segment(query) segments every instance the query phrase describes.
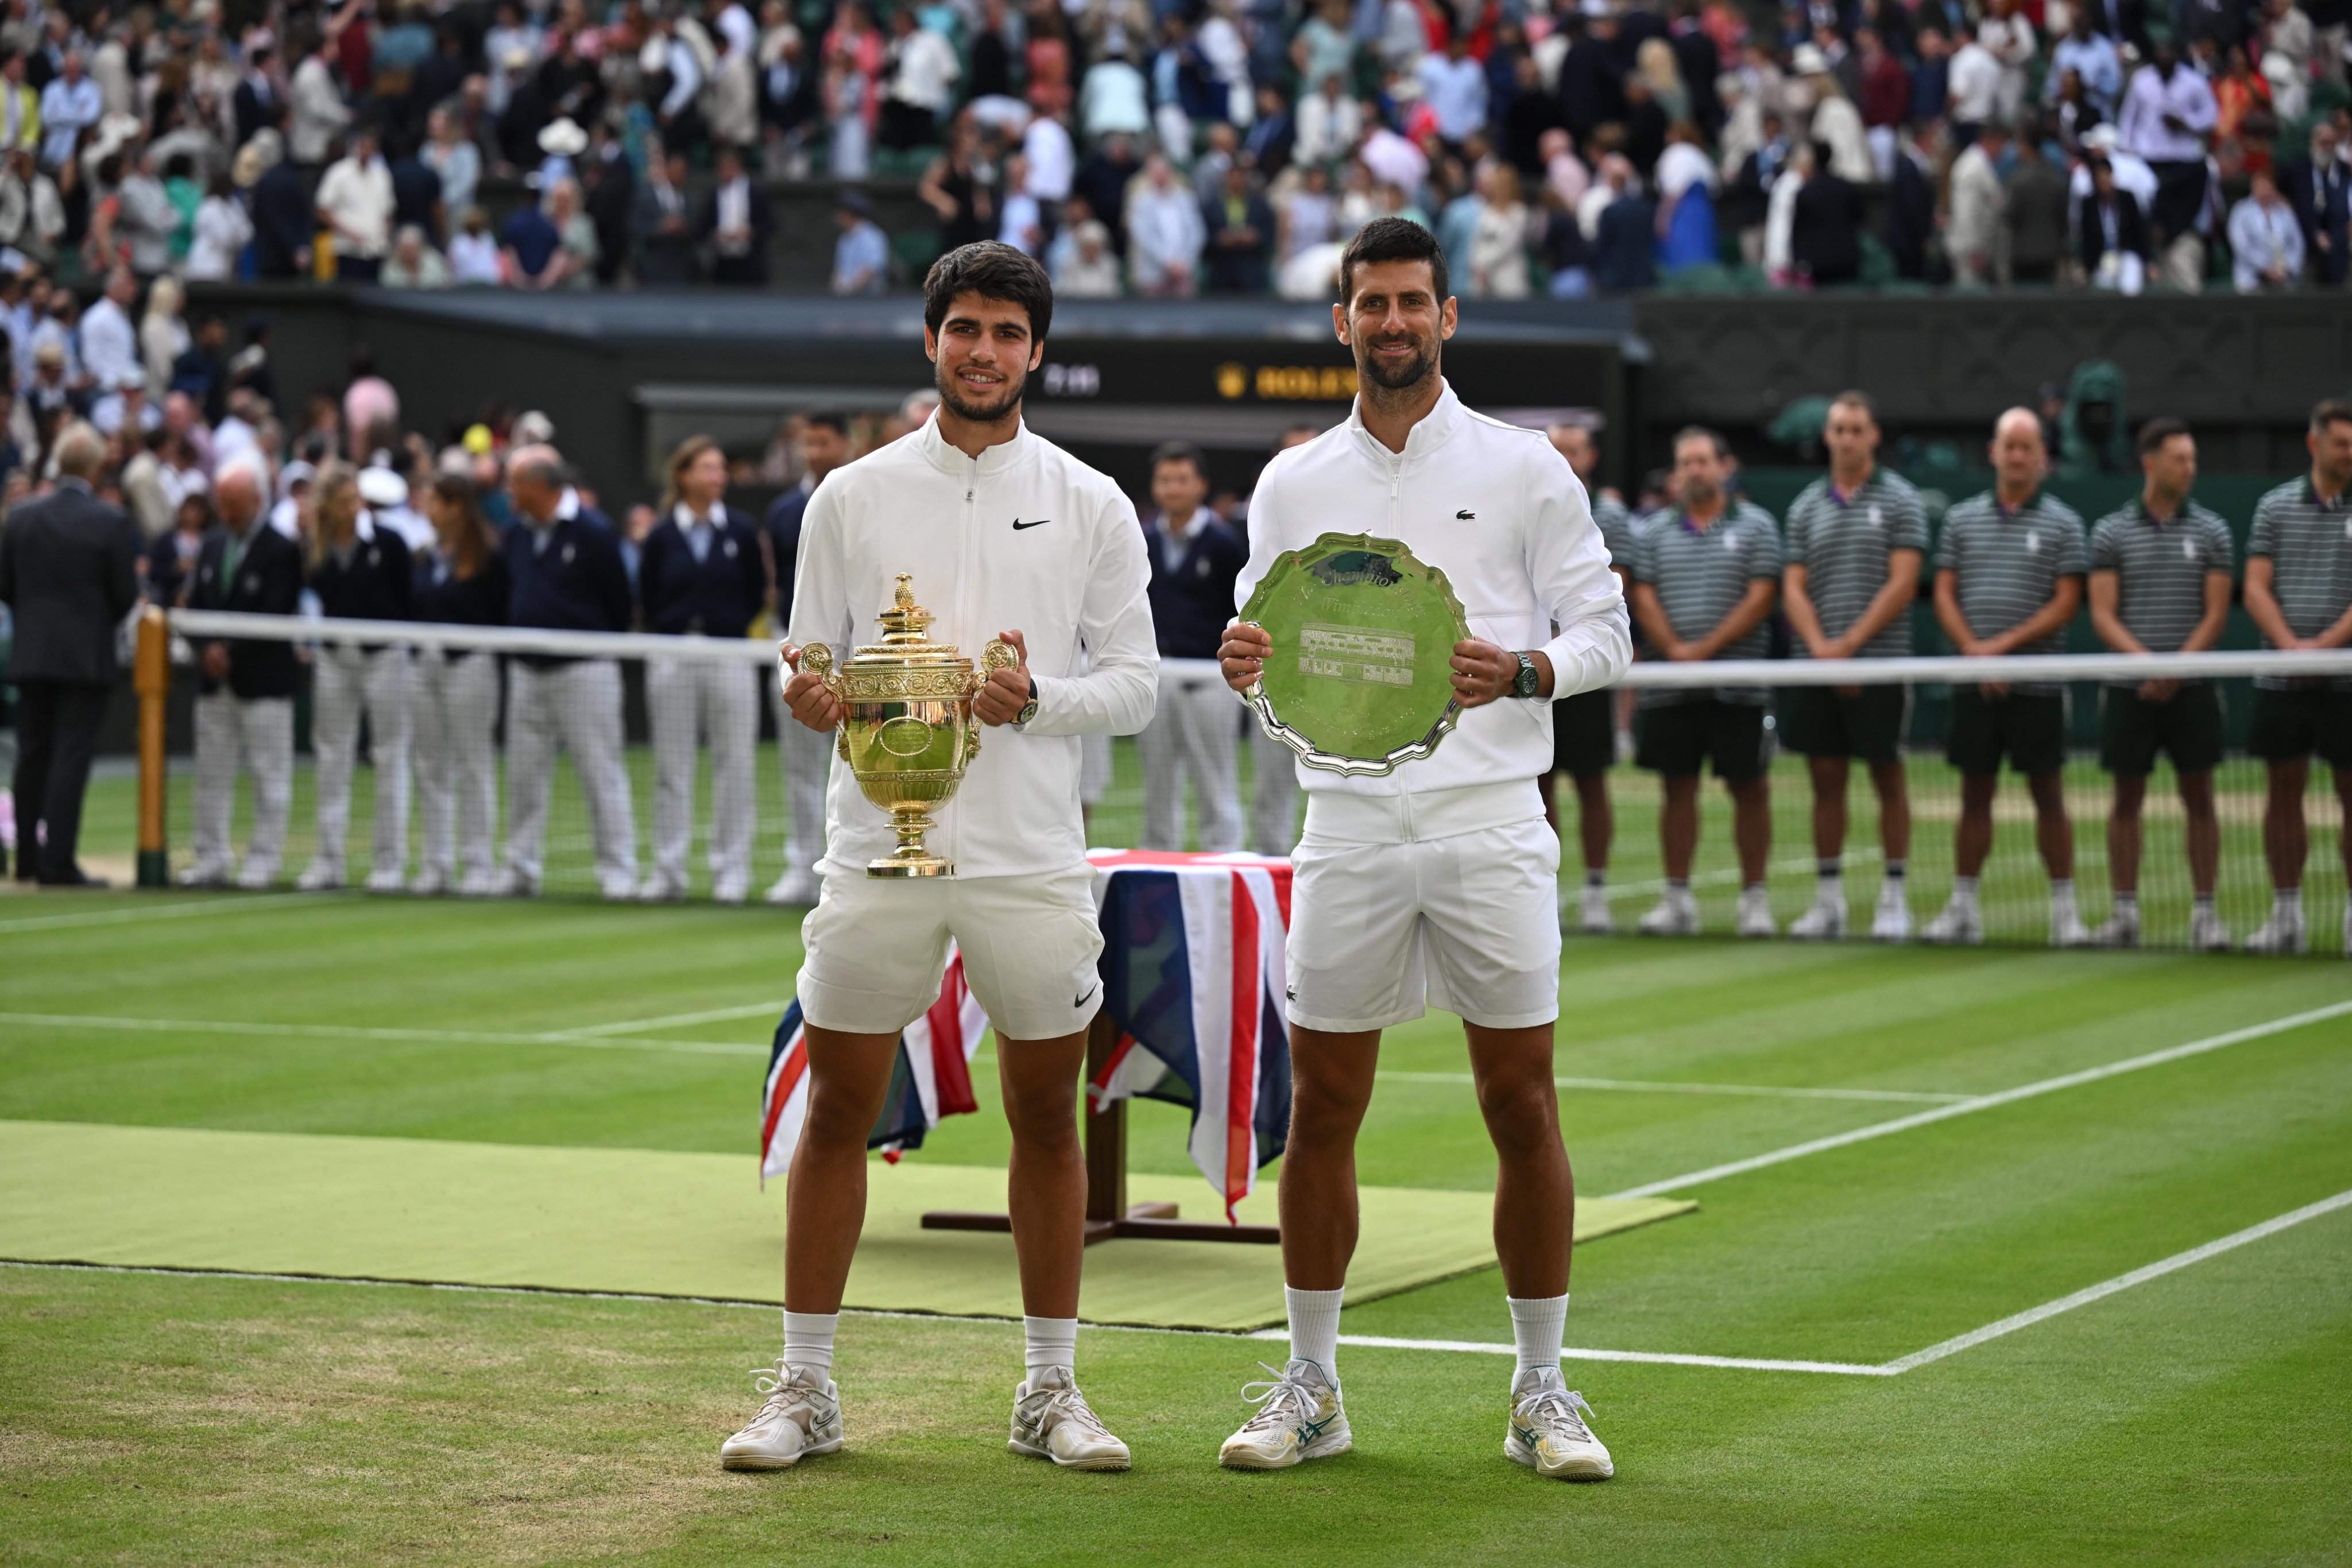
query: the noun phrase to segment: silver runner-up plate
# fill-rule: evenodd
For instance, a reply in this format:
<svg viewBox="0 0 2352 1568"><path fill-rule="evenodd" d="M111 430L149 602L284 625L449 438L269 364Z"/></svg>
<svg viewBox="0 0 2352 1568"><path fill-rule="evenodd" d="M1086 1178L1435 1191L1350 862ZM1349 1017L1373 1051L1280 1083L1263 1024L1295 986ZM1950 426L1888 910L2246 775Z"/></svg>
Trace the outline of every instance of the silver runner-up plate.
<svg viewBox="0 0 2352 1568"><path fill-rule="evenodd" d="M1353 776L1384 776L1404 762L1430 756L1456 722L1461 708L1451 685L1451 651L1470 634L1463 607L1444 573L1419 561L1400 540L1333 532L1279 556L1244 607L1242 620L1267 631L1273 645L1258 681L1242 695L1268 735L1287 746L1309 767Z"/></svg>

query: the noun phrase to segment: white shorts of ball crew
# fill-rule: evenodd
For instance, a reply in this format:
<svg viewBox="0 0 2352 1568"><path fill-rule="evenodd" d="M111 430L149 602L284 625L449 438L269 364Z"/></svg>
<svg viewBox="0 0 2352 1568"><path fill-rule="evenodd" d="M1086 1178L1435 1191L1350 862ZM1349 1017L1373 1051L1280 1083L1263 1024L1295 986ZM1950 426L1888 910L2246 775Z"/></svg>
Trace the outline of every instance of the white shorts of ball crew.
<svg viewBox="0 0 2352 1568"><path fill-rule="evenodd" d="M1553 1021L1559 1014L1558 838L1543 818L1422 841L1362 845L1306 839L1294 850L1293 908L1287 941L1288 1019L1297 1026L1339 1032L1382 1029L1419 1019L1432 1007L1488 1028L1520 1028Z"/></svg>
<svg viewBox="0 0 2352 1568"><path fill-rule="evenodd" d="M1093 894L1094 872L1083 866L1049 873L972 878L881 879L857 873L825 875L819 901L803 921L804 958L796 987L806 1022L840 1032L895 1035L937 1003L951 940L960 950L970 988L1003 1039L1056 1039L1087 1029L1102 1003L1097 961L1103 946Z"/></svg>

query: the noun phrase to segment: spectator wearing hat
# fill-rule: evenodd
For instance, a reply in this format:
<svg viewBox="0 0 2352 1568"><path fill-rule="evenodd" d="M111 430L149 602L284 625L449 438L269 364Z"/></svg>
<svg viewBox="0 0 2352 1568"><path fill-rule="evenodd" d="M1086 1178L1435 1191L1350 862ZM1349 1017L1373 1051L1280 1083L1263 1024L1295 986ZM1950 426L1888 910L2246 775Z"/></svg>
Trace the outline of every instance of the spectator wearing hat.
<svg viewBox="0 0 2352 1568"><path fill-rule="evenodd" d="M706 199L696 225L697 237L711 249L710 277L713 282L764 287L769 278L768 250L773 227L768 196L750 178L740 149L722 146L715 161L716 186Z"/></svg>
<svg viewBox="0 0 2352 1568"><path fill-rule="evenodd" d="M836 296L880 295L888 281L889 247L887 236L872 218L872 205L863 191L845 189L836 200L835 214L838 232L830 291Z"/></svg>
<svg viewBox="0 0 2352 1568"><path fill-rule="evenodd" d="M79 820L98 730L119 671L115 653L116 628L136 601L137 534L128 518L91 493L105 459L105 444L96 432L76 426L58 441L58 487L54 494L19 507L0 528L0 602L11 607L16 621L8 675L17 687L17 756L13 783L18 818L19 878L58 887L104 886L82 872L77 859Z"/></svg>
<svg viewBox="0 0 2352 1568"><path fill-rule="evenodd" d="M371 127L361 127L352 133L345 156L330 166L319 184L315 204L317 222L332 235L338 281L376 282L390 246L391 226L398 202L390 169L380 154L377 134Z"/></svg>

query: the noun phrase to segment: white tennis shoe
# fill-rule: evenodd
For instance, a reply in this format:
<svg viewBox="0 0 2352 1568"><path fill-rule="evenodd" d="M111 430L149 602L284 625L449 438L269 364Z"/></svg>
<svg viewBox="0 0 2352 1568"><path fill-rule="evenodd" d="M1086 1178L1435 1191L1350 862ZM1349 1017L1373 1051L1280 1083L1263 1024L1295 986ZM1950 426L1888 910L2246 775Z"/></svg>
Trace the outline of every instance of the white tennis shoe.
<svg viewBox="0 0 2352 1568"><path fill-rule="evenodd" d="M1978 904L1955 899L1948 902L1942 911L1923 928L1920 934L1923 942L1937 945L1980 945L1983 939L1981 917Z"/></svg>
<svg viewBox="0 0 2352 1568"><path fill-rule="evenodd" d="M1606 887L1588 884L1580 892L1580 929L1583 935L1595 936L1611 935L1614 929L1613 916Z"/></svg>
<svg viewBox="0 0 2352 1568"><path fill-rule="evenodd" d="M721 1444L721 1467L732 1470L769 1470L789 1469L804 1457L836 1452L843 1445L843 1424L836 1385L817 1368L792 1366L780 1361L774 1367L756 1369L756 1388L767 1397L751 1422Z"/></svg>
<svg viewBox="0 0 2352 1568"><path fill-rule="evenodd" d="M1760 885L1743 889L1738 900L1736 915L1736 933L1741 938L1769 938L1777 935L1777 928L1772 912L1768 890Z"/></svg>
<svg viewBox="0 0 2352 1568"><path fill-rule="evenodd" d="M1111 1434L1092 1410L1076 1386L1071 1368L1054 1367L1037 1369L1028 1380L1016 1387L1008 1448L1014 1454L1048 1459L1062 1468L1098 1471L1127 1470L1131 1458L1127 1445Z"/></svg>
<svg viewBox="0 0 2352 1568"><path fill-rule="evenodd" d="M1699 920L1696 902L1686 891L1678 895L1670 890L1654 908L1641 918L1636 928L1643 936L1695 936L1699 931Z"/></svg>
<svg viewBox="0 0 2352 1568"><path fill-rule="evenodd" d="M2303 954L2307 951L2308 939L2305 920L2300 913L2275 909L2270 917L2243 941L2243 950L2252 953L2280 956Z"/></svg>
<svg viewBox="0 0 2352 1568"><path fill-rule="evenodd" d="M2195 950L2204 952L2228 951L2232 944L2231 934L2216 910L2210 907L2197 907L2192 910L2189 931L2189 945Z"/></svg>
<svg viewBox="0 0 2352 1568"><path fill-rule="evenodd" d="M1890 880L1882 884L1871 930L1872 939L1882 942L1899 943L1909 941L1912 929L1911 916L1901 882Z"/></svg>
<svg viewBox="0 0 2352 1568"><path fill-rule="evenodd" d="M1585 1418L1594 1414L1580 1394L1567 1388L1558 1366L1530 1368L1515 1379L1504 1454L1514 1462L1535 1469L1540 1476L1569 1480L1600 1480L1613 1477L1613 1463L1608 1450L1591 1430Z"/></svg>
<svg viewBox="0 0 2352 1568"><path fill-rule="evenodd" d="M1276 1469L1348 1451L1353 1444L1338 1388L1316 1362L1293 1358L1268 1382L1246 1383L1241 1391L1244 1399L1258 1406L1257 1411L1221 1446L1218 1463L1227 1468L1259 1470ZM1276 1369L1260 1363L1269 1374Z"/></svg>
<svg viewBox="0 0 2352 1568"><path fill-rule="evenodd" d="M1815 902L1790 924L1787 935L1793 940L1834 940L1845 936L1847 925L1847 911L1842 897L1818 896Z"/></svg>

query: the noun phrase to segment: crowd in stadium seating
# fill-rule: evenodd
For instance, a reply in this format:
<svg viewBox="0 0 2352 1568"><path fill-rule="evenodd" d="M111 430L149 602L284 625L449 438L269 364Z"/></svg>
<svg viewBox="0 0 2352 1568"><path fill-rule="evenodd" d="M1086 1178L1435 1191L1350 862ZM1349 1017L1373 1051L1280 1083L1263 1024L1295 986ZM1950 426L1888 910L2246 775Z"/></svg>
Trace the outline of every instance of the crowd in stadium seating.
<svg viewBox="0 0 2352 1568"><path fill-rule="evenodd" d="M0 20L0 259L20 293L37 277L100 280L116 266L199 279L336 277L408 287L767 281L773 244L830 248L836 293L904 286L938 248L997 237L1045 257L1064 295L1326 294L1340 244L1371 216L1402 213L1436 231L1465 298L1903 281L2266 289L2344 287L2352 134L2346 106L2347 0L1789 0L1779 7L1734 0L909 0L887 9L836 0L521 0L290 5L276 0L70 9L20 0ZM808 175L845 183L831 232L780 235L768 182ZM934 221L884 230L866 186L911 180Z"/></svg>

